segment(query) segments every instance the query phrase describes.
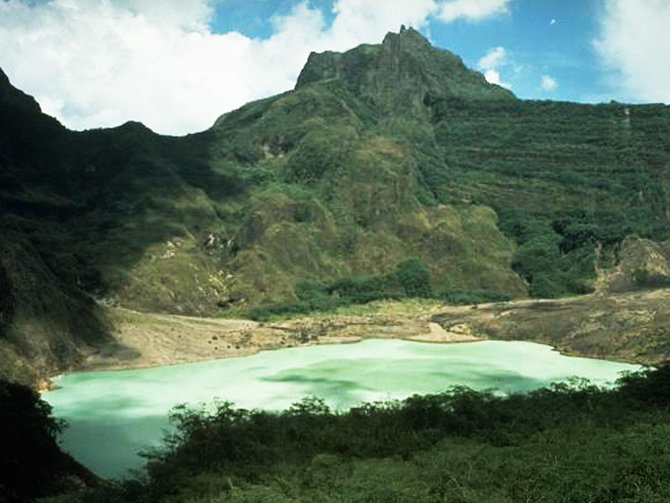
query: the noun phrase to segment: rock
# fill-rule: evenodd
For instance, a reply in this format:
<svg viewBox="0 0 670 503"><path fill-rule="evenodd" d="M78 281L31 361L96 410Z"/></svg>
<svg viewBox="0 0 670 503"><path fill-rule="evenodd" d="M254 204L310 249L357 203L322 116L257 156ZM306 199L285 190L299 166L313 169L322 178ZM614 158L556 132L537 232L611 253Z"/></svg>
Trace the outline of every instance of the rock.
<svg viewBox="0 0 670 503"><path fill-rule="evenodd" d="M233 291L228 296L221 299L215 304L222 309L225 309L236 303L244 303L246 299L245 298L245 292L241 291Z"/></svg>
<svg viewBox="0 0 670 503"><path fill-rule="evenodd" d="M41 392L53 390L53 383L50 379L46 378L39 378L36 385L37 390Z"/></svg>
<svg viewBox="0 0 670 503"><path fill-rule="evenodd" d="M605 287L608 292L622 292L640 289L661 287L670 285L670 263L668 255L658 243L645 239L634 237L628 237L621 244L619 255L619 262L613 271L606 273Z"/></svg>

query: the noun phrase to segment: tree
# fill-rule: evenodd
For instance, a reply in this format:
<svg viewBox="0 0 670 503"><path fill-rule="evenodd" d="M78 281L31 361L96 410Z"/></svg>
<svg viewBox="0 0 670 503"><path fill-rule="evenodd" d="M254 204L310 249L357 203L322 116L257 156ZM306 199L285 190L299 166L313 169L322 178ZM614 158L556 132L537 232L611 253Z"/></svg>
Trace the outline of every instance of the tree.
<svg viewBox="0 0 670 503"><path fill-rule="evenodd" d="M51 416L51 406L42 400L37 392L25 386L0 379L0 502L26 502L38 497L53 495L81 485L95 485L97 478L60 450L56 439L64 427L63 422Z"/></svg>
<svg viewBox="0 0 670 503"><path fill-rule="evenodd" d="M424 262L417 258L411 258L402 262L397 265L395 274L398 281L403 289L405 294L410 297L418 297L427 298L432 297L431 278L431 274L428 268Z"/></svg>

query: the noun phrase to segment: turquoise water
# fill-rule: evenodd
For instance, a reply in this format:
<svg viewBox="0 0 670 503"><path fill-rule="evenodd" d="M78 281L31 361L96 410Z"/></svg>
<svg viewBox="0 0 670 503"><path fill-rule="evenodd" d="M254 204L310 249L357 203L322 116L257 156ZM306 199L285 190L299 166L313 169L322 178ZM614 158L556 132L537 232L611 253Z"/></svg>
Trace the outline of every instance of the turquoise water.
<svg viewBox="0 0 670 503"><path fill-rule="evenodd" d="M262 352L254 356L137 370L71 373L59 377L55 382L62 388L42 395L53 407L56 416L66 419L70 425L63 437L63 447L85 465L103 477L120 477L129 470L141 467L143 460L137 454L141 449L159 445L165 429L169 427L167 413L176 404L211 403L215 397L234 402L238 407L280 410L306 396L321 396L334 408L346 409L366 401L386 400L442 391L453 385L464 385L477 389L495 388L503 392L530 390L574 376L584 377L599 385L614 381L620 372L638 370L640 366L601 360L563 356L548 346L525 342L486 341L455 344L432 344L395 340L370 339L356 344L312 346Z"/></svg>

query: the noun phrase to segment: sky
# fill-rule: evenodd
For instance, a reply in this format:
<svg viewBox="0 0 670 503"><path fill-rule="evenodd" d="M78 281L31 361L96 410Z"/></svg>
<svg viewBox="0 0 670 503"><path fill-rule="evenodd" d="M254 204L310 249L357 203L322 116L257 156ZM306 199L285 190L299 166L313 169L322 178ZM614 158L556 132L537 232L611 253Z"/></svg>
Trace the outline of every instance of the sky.
<svg viewBox="0 0 670 503"><path fill-rule="evenodd" d="M74 130L117 126L129 120L140 121L161 134L181 135L208 129L220 115L253 100L290 90L311 51L344 51L363 43L380 43L388 31L399 31L401 23L419 30L434 46L457 53L468 66L483 73L488 81L510 88L519 98L563 100L592 103L615 101L631 103L657 102L670 103L670 0L0 0L0 66L15 86L36 97L43 110Z"/></svg>

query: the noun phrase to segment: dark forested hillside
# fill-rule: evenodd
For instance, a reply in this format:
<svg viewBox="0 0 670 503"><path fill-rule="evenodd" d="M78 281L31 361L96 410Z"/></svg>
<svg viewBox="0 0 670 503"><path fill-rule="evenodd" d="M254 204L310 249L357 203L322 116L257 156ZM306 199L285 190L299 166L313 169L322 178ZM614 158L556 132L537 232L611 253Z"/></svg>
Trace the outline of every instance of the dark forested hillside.
<svg viewBox="0 0 670 503"><path fill-rule="evenodd" d="M0 373L18 378L69 366L110 336L102 304L117 304L139 310L187 314L267 317L276 313L300 312L386 297L420 296L492 300L523 296L551 297L592 291L597 269L615 266L620 257L620 244L628 235L655 240L660 254L667 254L670 177L670 108L662 105L591 105L522 101L465 67L456 55L434 48L413 29L388 34L381 45L364 45L344 53L311 54L294 91L248 104L219 118L210 130L180 138L158 136L138 122L112 129L72 132L42 113L34 100L12 87L3 73L0 82ZM643 266L636 277L643 286L650 273ZM668 278L656 275L656 285Z"/></svg>

